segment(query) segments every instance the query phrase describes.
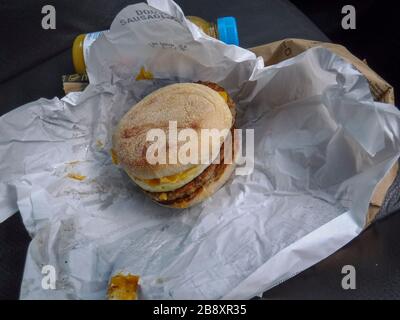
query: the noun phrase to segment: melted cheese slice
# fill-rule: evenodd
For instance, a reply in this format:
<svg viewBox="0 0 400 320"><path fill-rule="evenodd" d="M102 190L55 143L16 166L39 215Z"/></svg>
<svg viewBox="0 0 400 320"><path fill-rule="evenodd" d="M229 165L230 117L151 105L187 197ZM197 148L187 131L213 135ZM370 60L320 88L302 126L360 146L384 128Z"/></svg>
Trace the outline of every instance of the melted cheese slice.
<svg viewBox="0 0 400 320"><path fill-rule="evenodd" d="M160 179L142 179L145 183L151 186L156 186L161 184L174 183L178 182L192 175L197 170L197 166L189 169L185 171L184 172L169 176L158 178Z"/></svg>
<svg viewBox="0 0 400 320"><path fill-rule="evenodd" d="M163 192L175 190L189 182L199 175L208 165L198 165L189 169L177 174L156 179L143 179L130 175L131 178L142 188L148 191L155 192Z"/></svg>

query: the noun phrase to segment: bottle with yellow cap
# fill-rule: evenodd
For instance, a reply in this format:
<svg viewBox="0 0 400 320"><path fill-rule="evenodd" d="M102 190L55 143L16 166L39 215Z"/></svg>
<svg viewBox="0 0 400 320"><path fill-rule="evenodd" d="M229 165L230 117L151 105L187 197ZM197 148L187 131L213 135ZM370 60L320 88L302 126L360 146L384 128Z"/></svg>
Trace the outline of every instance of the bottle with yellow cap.
<svg viewBox="0 0 400 320"><path fill-rule="evenodd" d="M221 17L216 20L216 22L209 22L197 16L188 16L187 19L194 23L210 36L218 39L228 44L239 45L239 39L235 17ZM90 46L102 33L108 31L100 31L91 33L83 34L78 35L73 42L72 55L73 62L76 73L81 74L86 73L86 66L85 61L88 49Z"/></svg>

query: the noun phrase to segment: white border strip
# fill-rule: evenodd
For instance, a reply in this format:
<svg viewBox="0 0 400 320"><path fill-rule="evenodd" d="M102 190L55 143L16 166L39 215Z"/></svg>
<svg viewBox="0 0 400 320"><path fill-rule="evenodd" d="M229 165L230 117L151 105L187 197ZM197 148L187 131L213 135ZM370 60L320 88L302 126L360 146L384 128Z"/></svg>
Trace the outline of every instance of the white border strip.
<svg viewBox="0 0 400 320"><path fill-rule="evenodd" d="M335 252L357 236L362 231L362 227L358 226L352 217L350 211L344 213L298 240L281 251L271 258L230 292L223 297L224 300L231 299L249 299L257 295L259 296L264 292L269 289L317 263Z"/></svg>

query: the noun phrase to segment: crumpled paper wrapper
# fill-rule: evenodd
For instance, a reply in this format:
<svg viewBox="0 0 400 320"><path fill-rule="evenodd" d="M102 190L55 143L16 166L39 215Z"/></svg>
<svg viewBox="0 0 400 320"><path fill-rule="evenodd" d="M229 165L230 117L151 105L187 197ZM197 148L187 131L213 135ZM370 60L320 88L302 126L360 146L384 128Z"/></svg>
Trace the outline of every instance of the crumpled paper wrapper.
<svg viewBox="0 0 400 320"><path fill-rule="evenodd" d="M88 55L88 73L91 83L83 92L71 93L62 99L41 99L18 108L0 118L0 219L4 220L19 209L32 239L28 252L21 290L21 299L104 299L110 276L122 271L140 275L140 299L248 299L291 277L331 254L359 234L366 222L368 205L375 186L398 159L400 152L400 112L393 106L373 101L366 79L351 65L327 49L313 48L296 57L264 68L262 59L242 48L226 45L205 35L185 18L179 7L171 1L152 1L147 4L130 5L118 14L108 32L95 41ZM254 172L249 175L232 177L226 185L205 202L186 210L163 208L150 201L110 159L112 129L129 108L149 93L169 83L198 80L214 81L225 87L238 105L238 127L255 130ZM54 265L57 277L55 290L44 290L42 284L44 265ZM142 67L154 74L154 80L134 80Z"/></svg>
<svg viewBox="0 0 400 320"><path fill-rule="evenodd" d="M384 102L390 104L394 104L395 100L394 95L394 88L369 67L366 60L361 60L349 52L345 47L338 44L322 42L303 39L290 38L259 46L249 49L258 56L263 57L265 65L272 65L296 56L311 48L318 47L326 48L343 58L352 65L365 76L369 84L370 90L375 101ZM390 170L386 174L384 178L377 184L370 200L370 204L367 217L367 225L373 222L378 215L384 202L386 194L397 177L399 166L397 161Z"/></svg>

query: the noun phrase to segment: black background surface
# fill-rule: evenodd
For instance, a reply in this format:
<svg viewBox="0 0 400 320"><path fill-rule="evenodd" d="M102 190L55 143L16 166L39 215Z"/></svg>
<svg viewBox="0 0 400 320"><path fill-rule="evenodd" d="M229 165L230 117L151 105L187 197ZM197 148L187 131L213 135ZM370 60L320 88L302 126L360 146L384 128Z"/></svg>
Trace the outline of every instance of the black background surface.
<svg viewBox="0 0 400 320"><path fill-rule="evenodd" d="M80 33L107 29L114 17L123 7L138 1L114 0L64 0L52 1L30 0L22 1L0 0L0 34L2 38L0 48L0 115L5 113L23 104L42 97L63 97L61 75L73 72L70 49L75 36ZM231 15L237 17L242 47L250 47L289 37L293 37L342 43L361 58L366 58L371 67L396 87L398 78L399 60L396 56L396 51L399 47L399 36L393 11L383 1L353 1L357 10L357 31L344 31L340 27L342 1L293 1L310 19L288 1L272 0L241 1L237 0L208 0L204 1L177 1L187 15L196 15L212 21L218 16ZM266 293L263 298L276 299L333 299L381 299L400 298L400 214L393 215L376 223L348 245L323 261ZM0 225L0 299L17 299L29 239L18 213ZM41 7L47 4L55 5L57 12L57 30L43 30L41 26ZM357 271L357 289L344 291L341 287L341 268L347 264L354 265Z"/></svg>

